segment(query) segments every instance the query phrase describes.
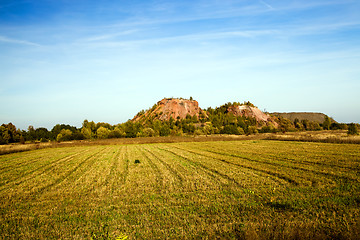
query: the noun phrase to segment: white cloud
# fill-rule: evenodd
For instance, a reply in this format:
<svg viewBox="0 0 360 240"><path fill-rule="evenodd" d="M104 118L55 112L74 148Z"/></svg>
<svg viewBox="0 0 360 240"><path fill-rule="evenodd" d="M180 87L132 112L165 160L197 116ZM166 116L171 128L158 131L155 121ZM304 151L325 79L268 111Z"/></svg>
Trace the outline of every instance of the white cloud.
<svg viewBox="0 0 360 240"><path fill-rule="evenodd" d="M0 36L0 42L4 42L9 43L25 45L36 46L41 46L40 44L34 43L29 41L16 39L9 38L4 36Z"/></svg>
<svg viewBox="0 0 360 240"><path fill-rule="evenodd" d="M112 33L108 34L97 35L86 38L85 41L90 41L88 42L96 41L100 41L115 38L121 36L131 35L132 34L138 31L137 29L131 29L133 30L128 30L117 32Z"/></svg>
<svg viewBox="0 0 360 240"><path fill-rule="evenodd" d="M271 10L275 10L276 9L269 4L264 1L259 1L269 9Z"/></svg>

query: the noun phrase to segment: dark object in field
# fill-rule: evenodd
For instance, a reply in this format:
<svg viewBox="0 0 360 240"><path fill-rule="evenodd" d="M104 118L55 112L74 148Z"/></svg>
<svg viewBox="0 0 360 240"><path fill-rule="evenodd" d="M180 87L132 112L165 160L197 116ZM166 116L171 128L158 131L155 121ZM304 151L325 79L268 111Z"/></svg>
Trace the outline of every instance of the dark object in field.
<svg viewBox="0 0 360 240"><path fill-rule="evenodd" d="M136 164L140 163L140 160L136 159L135 161L135 165Z"/></svg>

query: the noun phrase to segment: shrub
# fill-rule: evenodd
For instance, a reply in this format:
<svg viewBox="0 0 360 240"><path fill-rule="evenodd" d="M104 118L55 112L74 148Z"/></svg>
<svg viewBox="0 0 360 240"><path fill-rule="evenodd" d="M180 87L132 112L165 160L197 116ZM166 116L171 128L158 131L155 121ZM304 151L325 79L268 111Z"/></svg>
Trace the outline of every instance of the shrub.
<svg viewBox="0 0 360 240"><path fill-rule="evenodd" d="M248 134L254 134L258 133L258 131L256 127L257 126L249 126L248 129Z"/></svg>

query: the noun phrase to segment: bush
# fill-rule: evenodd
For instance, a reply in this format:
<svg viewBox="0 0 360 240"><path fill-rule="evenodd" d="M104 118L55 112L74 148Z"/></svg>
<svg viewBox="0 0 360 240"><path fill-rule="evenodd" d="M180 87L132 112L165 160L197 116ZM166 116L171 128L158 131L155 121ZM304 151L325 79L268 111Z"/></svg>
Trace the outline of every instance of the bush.
<svg viewBox="0 0 360 240"><path fill-rule="evenodd" d="M248 132L246 133L250 134L254 134L258 133L257 127L255 126L249 126L248 128Z"/></svg>
<svg viewBox="0 0 360 240"><path fill-rule="evenodd" d="M270 133L274 132L275 128L271 126L266 126L268 125L264 126L260 129L261 134L262 133Z"/></svg>
<svg viewBox="0 0 360 240"><path fill-rule="evenodd" d="M231 134L240 135L241 133L239 132L239 128L235 125L225 125L221 132L223 134Z"/></svg>

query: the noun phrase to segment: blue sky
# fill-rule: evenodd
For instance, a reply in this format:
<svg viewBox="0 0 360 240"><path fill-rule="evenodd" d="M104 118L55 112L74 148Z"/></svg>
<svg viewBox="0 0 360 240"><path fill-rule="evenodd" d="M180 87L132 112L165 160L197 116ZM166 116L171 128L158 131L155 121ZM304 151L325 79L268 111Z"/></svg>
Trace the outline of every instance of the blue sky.
<svg viewBox="0 0 360 240"><path fill-rule="evenodd" d="M164 97L194 97L202 108L217 107L227 102L240 101L251 101L261 109L271 112L308 111L322 112L341 122L360 122L360 0L259 0L196 0L188 1L132 0L104 1L65 0L0 0L0 123L13 122L18 128L25 129L30 125L51 129L55 124L64 123L80 127L84 119L115 124L124 122L133 117L140 110L149 108Z"/></svg>

